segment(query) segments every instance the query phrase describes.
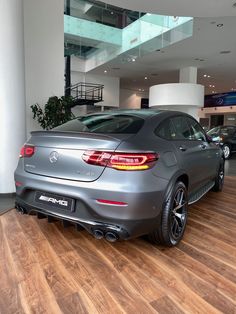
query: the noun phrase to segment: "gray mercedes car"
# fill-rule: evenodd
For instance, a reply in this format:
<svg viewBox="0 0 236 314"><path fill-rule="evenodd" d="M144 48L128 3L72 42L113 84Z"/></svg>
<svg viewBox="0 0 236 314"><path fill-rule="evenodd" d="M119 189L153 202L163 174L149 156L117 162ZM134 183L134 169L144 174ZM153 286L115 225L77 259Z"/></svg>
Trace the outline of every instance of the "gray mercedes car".
<svg viewBox="0 0 236 314"><path fill-rule="evenodd" d="M40 131L32 132L30 138L21 150L18 167L15 172L16 196L16 207L19 212L27 214L37 213L38 217L54 217L80 225L99 240L104 237L109 241L113 242L119 239L127 239L147 234L153 242L169 246L174 246L180 241L184 234L187 218L188 205L197 201L210 190L221 191L223 186L224 178L224 161L221 149L213 143L195 119L184 113L169 111L141 110L120 110L118 111L109 111L79 117L49 131Z"/></svg>

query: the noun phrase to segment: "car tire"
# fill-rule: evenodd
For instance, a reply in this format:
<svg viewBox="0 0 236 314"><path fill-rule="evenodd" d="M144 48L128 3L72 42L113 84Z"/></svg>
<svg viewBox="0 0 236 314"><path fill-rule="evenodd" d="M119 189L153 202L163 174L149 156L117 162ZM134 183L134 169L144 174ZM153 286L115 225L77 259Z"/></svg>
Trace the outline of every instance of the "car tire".
<svg viewBox="0 0 236 314"><path fill-rule="evenodd" d="M215 179L215 184L212 189L213 191L217 192L222 191L224 183L224 172L225 174L224 165L224 160L222 160L219 167L216 178Z"/></svg>
<svg viewBox="0 0 236 314"><path fill-rule="evenodd" d="M231 152L231 148L229 144L224 144L222 148L224 157L226 160L230 158Z"/></svg>
<svg viewBox="0 0 236 314"><path fill-rule="evenodd" d="M163 245L171 247L178 244L182 238L185 230L187 220L188 204L188 195L186 187L183 182L178 181L174 186L170 196L166 200L164 203L164 209L163 207L161 222L160 227L153 231L149 236L150 241L154 243Z"/></svg>

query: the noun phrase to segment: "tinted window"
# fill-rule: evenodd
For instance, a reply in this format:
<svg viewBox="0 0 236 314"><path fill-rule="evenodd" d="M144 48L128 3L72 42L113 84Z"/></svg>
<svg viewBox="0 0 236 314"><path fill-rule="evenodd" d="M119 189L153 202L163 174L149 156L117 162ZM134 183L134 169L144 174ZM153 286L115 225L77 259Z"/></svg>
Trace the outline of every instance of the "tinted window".
<svg viewBox="0 0 236 314"><path fill-rule="evenodd" d="M103 133L124 134L135 134L140 130L144 123L144 119L135 116L129 115L123 115L115 114L117 115L105 114L101 114L97 115L91 115L87 116L79 117L64 124L53 129L57 131L81 132Z"/></svg>
<svg viewBox="0 0 236 314"><path fill-rule="evenodd" d="M205 133L202 128L197 121L193 120L195 119L188 118L188 122L190 127L190 130L193 135L193 139L196 140L201 140L206 141L206 138Z"/></svg>
<svg viewBox="0 0 236 314"><path fill-rule="evenodd" d="M163 121L155 132L158 136L165 139L170 140L175 138L175 130L173 126L172 121L169 119L165 119L167 120Z"/></svg>
<svg viewBox="0 0 236 314"><path fill-rule="evenodd" d="M191 131L187 122L187 118L183 116L179 116L171 119L174 126L175 132L172 138L178 140L192 140L193 138L193 133L191 133Z"/></svg>
<svg viewBox="0 0 236 314"><path fill-rule="evenodd" d="M232 127L222 127L220 131L220 135L229 136L231 136L235 133L236 129L236 128Z"/></svg>

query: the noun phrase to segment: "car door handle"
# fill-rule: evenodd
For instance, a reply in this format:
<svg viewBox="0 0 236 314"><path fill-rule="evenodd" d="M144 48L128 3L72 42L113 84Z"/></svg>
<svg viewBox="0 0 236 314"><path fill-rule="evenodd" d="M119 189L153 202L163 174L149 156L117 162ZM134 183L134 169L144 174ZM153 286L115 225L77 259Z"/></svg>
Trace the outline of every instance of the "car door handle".
<svg viewBox="0 0 236 314"><path fill-rule="evenodd" d="M183 145L179 146L179 148L182 152L187 150L187 147L185 146L181 146Z"/></svg>

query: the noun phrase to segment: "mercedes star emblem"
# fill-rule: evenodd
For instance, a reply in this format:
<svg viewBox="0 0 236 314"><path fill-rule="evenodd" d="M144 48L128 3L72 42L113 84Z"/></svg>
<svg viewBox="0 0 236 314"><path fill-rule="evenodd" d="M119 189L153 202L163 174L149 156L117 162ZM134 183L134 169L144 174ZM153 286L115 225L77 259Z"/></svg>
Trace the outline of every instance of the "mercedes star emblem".
<svg viewBox="0 0 236 314"><path fill-rule="evenodd" d="M49 161L52 163L56 163L58 160L59 156L58 152L54 151L50 153L49 157Z"/></svg>

